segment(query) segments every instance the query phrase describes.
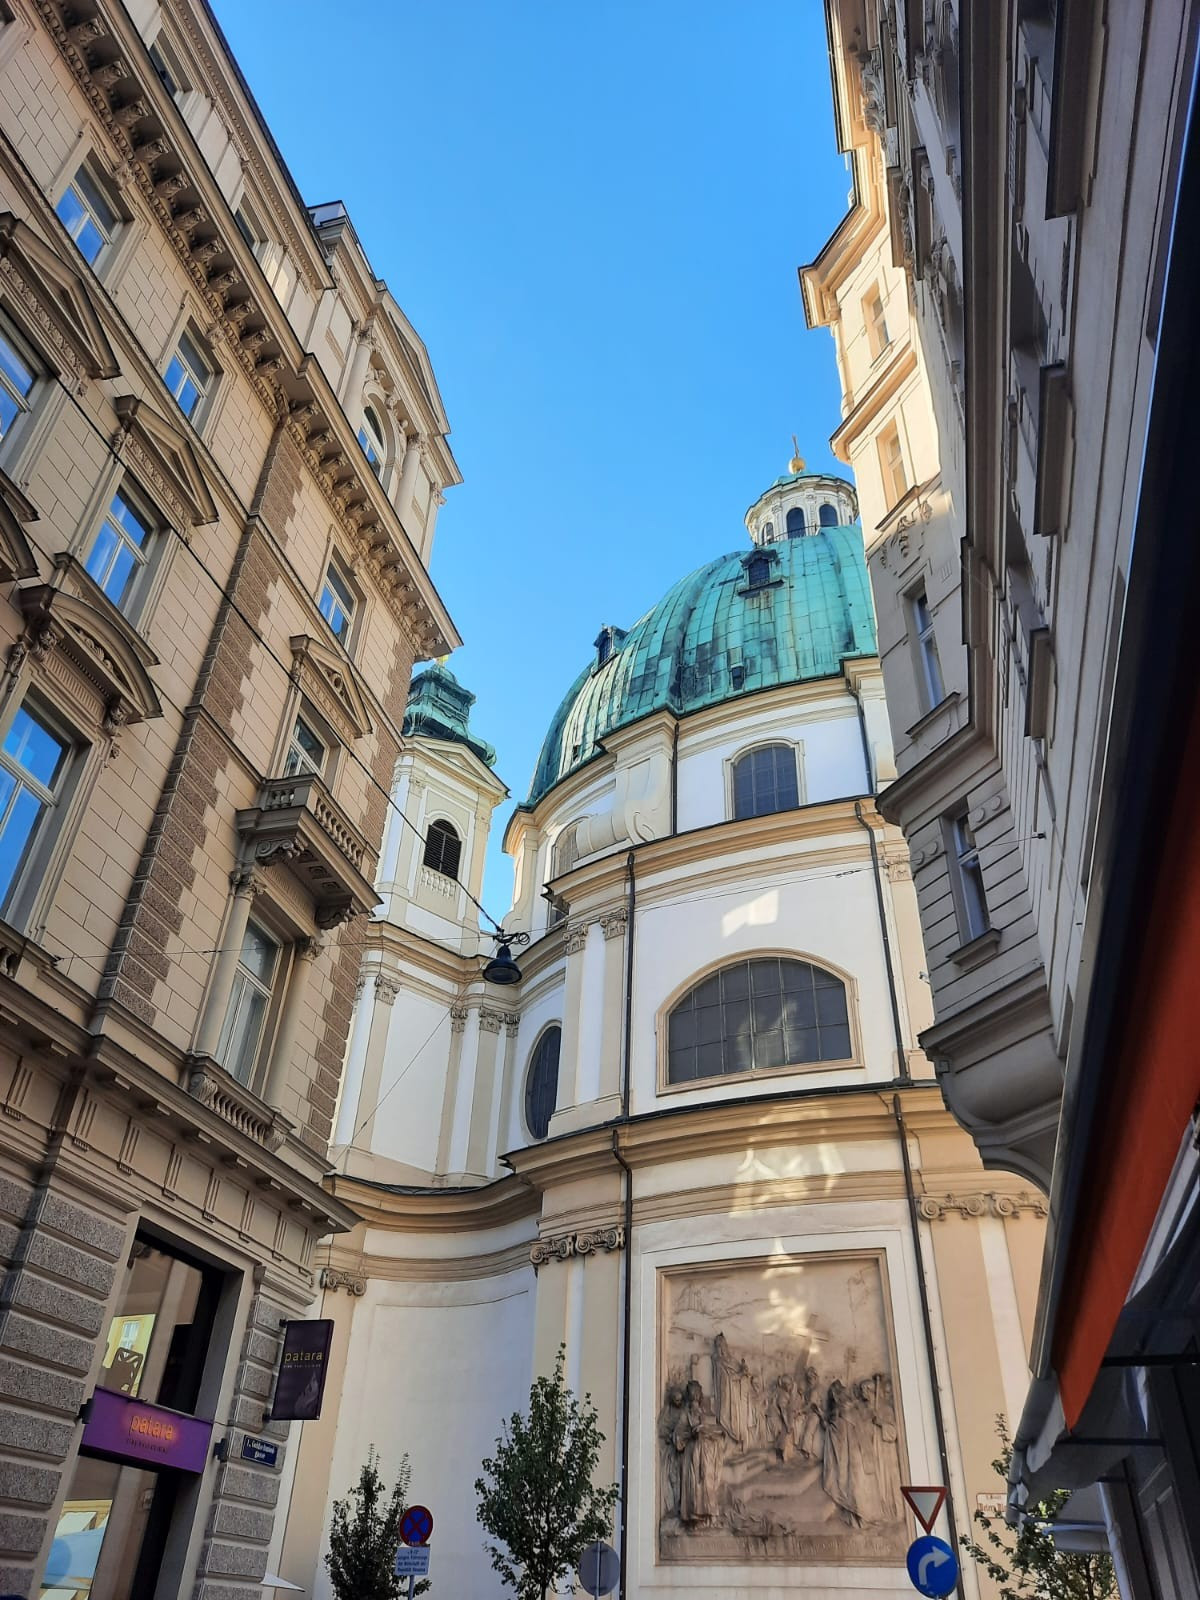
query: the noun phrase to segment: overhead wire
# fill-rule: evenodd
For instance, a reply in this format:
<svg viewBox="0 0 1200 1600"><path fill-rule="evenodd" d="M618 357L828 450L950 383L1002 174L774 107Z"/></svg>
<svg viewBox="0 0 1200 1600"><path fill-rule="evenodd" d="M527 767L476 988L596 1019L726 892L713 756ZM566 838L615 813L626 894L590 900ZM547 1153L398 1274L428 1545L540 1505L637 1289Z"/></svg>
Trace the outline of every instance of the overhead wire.
<svg viewBox="0 0 1200 1600"><path fill-rule="evenodd" d="M257 642L290 682L294 682L293 671L277 652L246 613L230 590L210 568L179 529L167 522L167 529L191 556L196 565L250 632ZM424 846L427 842L426 836L397 803L390 790L380 783L364 760L350 746L343 746L344 753L362 772L369 782L406 826L410 828ZM87 425L102 443L107 454L114 460L123 465L121 457L110 439L89 414L71 388L56 374L55 381ZM459 883L465 895L498 934L503 933L503 927L467 887ZM179 715L183 714L168 697L163 696ZM38 543L38 548L51 560L43 546Z"/></svg>

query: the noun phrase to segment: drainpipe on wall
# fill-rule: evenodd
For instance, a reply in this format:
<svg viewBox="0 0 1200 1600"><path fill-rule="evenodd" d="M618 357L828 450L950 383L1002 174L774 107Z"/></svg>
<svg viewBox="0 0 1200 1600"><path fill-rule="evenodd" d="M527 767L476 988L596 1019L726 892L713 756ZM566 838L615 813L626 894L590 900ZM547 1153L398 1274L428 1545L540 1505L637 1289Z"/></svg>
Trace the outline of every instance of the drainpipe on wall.
<svg viewBox="0 0 1200 1600"><path fill-rule="evenodd" d="M898 1092L892 1095L892 1109L896 1124L901 1153L912 1242L914 1252L922 1322L942 1478L947 1490L945 1505L949 1536L948 1541L957 1559L959 1554L958 1534L953 1505L954 1496L951 1481L944 1413L933 1342L933 1329L921 1236L919 1216L908 1147L906 1126ZM960 1566L955 1592L959 1600L965 1600Z"/></svg>
<svg viewBox="0 0 1200 1600"><path fill-rule="evenodd" d="M867 832L872 864L872 872L888 986L895 1043L897 1054L897 1075L900 1082L907 1083L912 1080L900 1017L896 982L874 830L864 817L861 802L856 800L854 804L856 819Z"/></svg>
<svg viewBox="0 0 1200 1600"><path fill-rule="evenodd" d="M619 1147L621 1127L629 1122L632 1027L632 1009L636 898L635 853L630 850L626 862L627 886L625 972L620 1121L612 1130L612 1152L623 1172L624 1269L622 1283L622 1374L620 1463L619 1470L621 1521L618 1546L619 1564L619 1600L626 1600L627 1590L630 1444L630 1371L632 1336L632 1255L633 1189L632 1172Z"/></svg>

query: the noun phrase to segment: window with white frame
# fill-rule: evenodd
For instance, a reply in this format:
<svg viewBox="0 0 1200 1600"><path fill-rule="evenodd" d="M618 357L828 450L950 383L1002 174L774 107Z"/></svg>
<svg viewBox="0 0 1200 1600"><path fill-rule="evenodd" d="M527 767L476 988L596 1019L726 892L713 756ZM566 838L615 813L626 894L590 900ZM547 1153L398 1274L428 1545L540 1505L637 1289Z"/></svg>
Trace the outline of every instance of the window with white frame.
<svg viewBox="0 0 1200 1600"><path fill-rule="evenodd" d="M344 645L348 643L357 602L349 581L336 562L331 560L327 568L318 608L334 634Z"/></svg>
<svg viewBox="0 0 1200 1600"><path fill-rule="evenodd" d="M169 390L186 417L197 422L205 402L213 389L215 375L214 368L194 336L185 330L180 336L178 344L165 372L165 381Z"/></svg>
<svg viewBox="0 0 1200 1600"><path fill-rule="evenodd" d="M910 594L909 599L918 658L921 689L926 709L933 709L946 697L932 613L929 608L925 586L922 585Z"/></svg>
<svg viewBox="0 0 1200 1600"><path fill-rule="evenodd" d="M324 741L305 717L297 714L289 740L284 767L284 776L313 773L319 776L323 774L328 756L328 750Z"/></svg>
<svg viewBox="0 0 1200 1600"><path fill-rule="evenodd" d="M800 803L797 755L795 748L787 744L770 744L748 751L734 762L732 772L733 818L739 820L769 814L797 807Z"/></svg>
<svg viewBox="0 0 1200 1600"><path fill-rule="evenodd" d="M158 531L156 520L139 506L123 484L114 494L85 557L85 568L111 601L123 611L128 612L137 593L141 577L147 568Z"/></svg>
<svg viewBox="0 0 1200 1600"><path fill-rule="evenodd" d="M357 436L360 445L376 477L381 475L386 452L382 426L377 413L373 407L366 406Z"/></svg>
<svg viewBox="0 0 1200 1600"><path fill-rule="evenodd" d="M878 450L886 502L889 508L897 504L908 490L909 481L897 425L893 422L881 432L878 438Z"/></svg>
<svg viewBox="0 0 1200 1600"><path fill-rule="evenodd" d="M258 923L249 921L243 940L226 1014L217 1047L216 1059L240 1084L250 1085L263 1052L265 1030L282 954L280 944Z"/></svg>
<svg viewBox="0 0 1200 1600"><path fill-rule="evenodd" d="M118 231L120 219L115 207L107 197L100 182L85 161L76 172L57 203L56 212L80 253L90 265L96 266Z"/></svg>
<svg viewBox="0 0 1200 1600"><path fill-rule="evenodd" d="M863 308L870 353L872 361L881 355L891 342L882 297L878 286L874 286L863 301Z"/></svg>
<svg viewBox="0 0 1200 1600"><path fill-rule="evenodd" d="M978 845L965 809L947 819L951 847L950 856L954 894L963 943L969 943L989 930L990 922Z"/></svg>
<svg viewBox="0 0 1200 1600"><path fill-rule="evenodd" d="M0 745L0 913L8 918L24 872L39 844L45 839L50 819L61 802L72 749L71 741L28 699L19 707Z"/></svg>
<svg viewBox="0 0 1200 1600"><path fill-rule="evenodd" d="M30 411L30 399L38 375L36 367L20 341L8 324L0 318L0 443L6 441L21 418Z"/></svg>

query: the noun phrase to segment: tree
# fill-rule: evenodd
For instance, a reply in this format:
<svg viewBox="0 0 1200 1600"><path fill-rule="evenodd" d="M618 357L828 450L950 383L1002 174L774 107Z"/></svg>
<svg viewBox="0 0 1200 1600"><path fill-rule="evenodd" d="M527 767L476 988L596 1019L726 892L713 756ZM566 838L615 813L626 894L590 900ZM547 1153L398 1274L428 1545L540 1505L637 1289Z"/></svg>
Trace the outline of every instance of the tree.
<svg viewBox="0 0 1200 1600"><path fill-rule="evenodd" d="M1028 1509L1019 1529L1011 1527L1002 1517L976 1509L973 1520L982 1531L982 1542L965 1534L959 1539L963 1549L999 1586L1000 1600L1120 1600L1112 1559L1108 1554L1059 1550L1053 1541L1052 1526L1070 1495L1068 1490L1056 1490L1045 1500ZM1007 1487L1013 1445L1002 1415L995 1424L1002 1451L991 1465Z"/></svg>
<svg viewBox="0 0 1200 1600"><path fill-rule="evenodd" d="M390 1494L379 1470L379 1457L372 1444L356 1484L345 1498L333 1504L329 1547L325 1560L337 1600L396 1600L407 1595L407 1579L396 1576L393 1570L397 1550L401 1542L400 1523L406 1506L412 1471L407 1454L402 1456ZM431 1587L429 1580L419 1580L413 1594L421 1594Z"/></svg>
<svg viewBox="0 0 1200 1600"><path fill-rule="evenodd" d="M527 1419L517 1412L509 1418L476 1483L479 1522L492 1539L485 1542L494 1569L519 1600L543 1600L578 1566L586 1547L610 1534L618 1486L597 1487L591 1482L604 1438L589 1394L580 1403L564 1382L564 1348L560 1345L553 1377L537 1377L531 1388Z"/></svg>

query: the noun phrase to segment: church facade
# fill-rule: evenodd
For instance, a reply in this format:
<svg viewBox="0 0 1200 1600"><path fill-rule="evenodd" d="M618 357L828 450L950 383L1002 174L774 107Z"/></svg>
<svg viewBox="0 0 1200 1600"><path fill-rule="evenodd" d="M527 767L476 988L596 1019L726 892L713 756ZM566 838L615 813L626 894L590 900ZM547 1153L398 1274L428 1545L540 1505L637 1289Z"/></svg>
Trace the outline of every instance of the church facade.
<svg viewBox="0 0 1200 1600"><path fill-rule="evenodd" d="M996 1415L1015 1416L1024 1393L1045 1207L1017 1176L983 1170L972 1142L947 1112L916 1037L932 1018L915 897L904 839L875 803L895 774L857 504L851 485L794 461L746 512L750 542L685 576L630 629L605 625L549 726L529 793L506 822L516 888L499 961L476 912L491 817L507 793L470 718L472 697L441 664L415 677L358 997L335 1136L333 1194L363 1220L323 1249L321 1313L337 1324L324 1414L291 1451L272 1565L324 1597L323 1529L373 1443L390 1471L404 1450L413 1458L413 1493L435 1513L432 1572L438 1591L481 1600L501 1592L483 1549L472 1484L502 1422L564 1346L567 1380L596 1403L606 1440L600 1472L623 1487L613 1539L622 1560L621 1595L664 1595L892 1594L904 1586L903 1553L915 1530L900 1483L949 1483L951 1538L1003 1489L991 1470Z"/></svg>

